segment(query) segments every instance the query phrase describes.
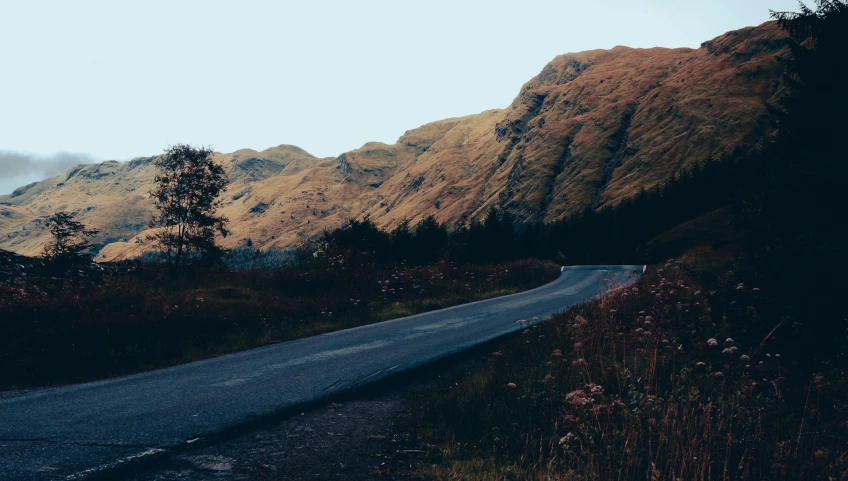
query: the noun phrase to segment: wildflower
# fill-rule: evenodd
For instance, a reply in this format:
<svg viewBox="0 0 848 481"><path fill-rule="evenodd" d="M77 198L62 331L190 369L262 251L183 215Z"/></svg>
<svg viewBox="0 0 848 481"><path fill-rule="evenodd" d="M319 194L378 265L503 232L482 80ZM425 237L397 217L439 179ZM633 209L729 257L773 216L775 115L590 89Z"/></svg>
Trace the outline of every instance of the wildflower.
<svg viewBox="0 0 848 481"><path fill-rule="evenodd" d="M750 359L750 357L744 354L740 356L740 360L745 361L751 360Z"/></svg>
<svg viewBox="0 0 848 481"><path fill-rule="evenodd" d="M587 396L583 390L576 390L566 394L566 401L575 406L583 406L592 402L591 397Z"/></svg>
<svg viewBox="0 0 848 481"><path fill-rule="evenodd" d="M730 344L734 343L734 340L731 338L727 338L725 341L726 344Z"/></svg>
<svg viewBox="0 0 848 481"><path fill-rule="evenodd" d="M592 384L587 384L586 387L593 394L599 394L603 393L603 387L597 384L591 383Z"/></svg>
<svg viewBox="0 0 848 481"><path fill-rule="evenodd" d="M507 387L511 388L515 388L517 387L515 383L514 383L511 382L507 384Z"/></svg>
<svg viewBox="0 0 848 481"><path fill-rule="evenodd" d="M713 372L711 375L714 377L722 377L724 376L723 372Z"/></svg>
<svg viewBox="0 0 848 481"><path fill-rule="evenodd" d="M737 350L738 349L734 346L733 346L723 349L722 354L732 354L736 352Z"/></svg>
<svg viewBox="0 0 848 481"><path fill-rule="evenodd" d="M738 291L744 290L744 284L740 283L736 288L736 290L740 290Z"/></svg>
<svg viewBox="0 0 848 481"><path fill-rule="evenodd" d="M575 342L573 346L575 350L582 348L582 342Z"/></svg>
<svg viewBox="0 0 848 481"><path fill-rule="evenodd" d="M585 366L587 365L586 361L582 358L579 358L573 361L572 362L572 366L578 367Z"/></svg>
<svg viewBox="0 0 848 481"><path fill-rule="evenodd" d="M551 356L554 357L562 357L562 353L560 349L556 349L552 352Z"/></svg>
<svg viewBox="0 0 848 481"><path fill-rule="evenodd" d="M707 343L710 347L714 347L718 345L717 339L711 338L709 339L708 339Z"/></svg>
<svg viewBox="0 0 848 481"><path fill-rule="evenodd" d="M702 362L697 362L695 367L702 368L706 366L706 363Z"/></svg>

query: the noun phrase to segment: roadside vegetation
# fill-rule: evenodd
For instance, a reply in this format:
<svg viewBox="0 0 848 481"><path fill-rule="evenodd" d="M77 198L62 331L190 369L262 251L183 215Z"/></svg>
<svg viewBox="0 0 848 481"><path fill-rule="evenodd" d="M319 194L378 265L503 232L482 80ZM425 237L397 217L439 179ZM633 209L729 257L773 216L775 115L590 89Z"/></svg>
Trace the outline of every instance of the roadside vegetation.
<svg viewBox="0 0 848 481"><path fill-rule="evenodd" d="M717 254L711 251L698 251L650 269L644 278L630 287L616 289L599 301L587 303L522 332L519 337L503 343L486 364L446 392L438 393L419 403L405 419L428 457L415 467L426 479L541 480L584 480L847 479L848 473L848 378L845 373L848 321L842 320L840 337L832 340L838 351L818 354L802 348L816 334L800 320L782 317L775 297L726 267L705 270L702 260Z"/></svg>
<svg viewBox="0 0 848 481"><path fill-rule="evenodd" d="M94 265L57 275L42 261L4 253L6 266L0 271L0 388L9 389L88 380L142 371L263 345L332 331L528 289L550 281L557 275L557 268L550 262L525 260L496 265L461 265L443 262L427 265L383 264L339 256L305 265L295 265L264 271L237 271L222 267L188 266L176 275L167 265L136 262Z"/></svg>

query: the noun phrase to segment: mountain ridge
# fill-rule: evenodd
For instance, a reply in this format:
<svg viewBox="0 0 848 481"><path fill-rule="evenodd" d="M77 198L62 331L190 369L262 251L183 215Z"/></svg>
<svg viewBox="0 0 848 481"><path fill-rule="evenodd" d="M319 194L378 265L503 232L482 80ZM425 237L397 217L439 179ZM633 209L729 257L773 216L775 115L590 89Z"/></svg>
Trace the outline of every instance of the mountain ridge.
<svg viewBox="0 0 848 481"><path fill-rule="evenodd" d="M621 47L558 55L522 87L514 101L506 108L432 122L405 132L395 144L371 142L336 157L318 158L298 147L285 144L260 151L242 149L229 154L215 153L215 159L224 165L232 181L223 198L223 214L230 218L231 236L221 242L228 248L247 242L266 249L291 247L353 217L369 216L381 227L390 228L406 217L414 223L429 215L453 226L479 218L490 208L509 211L525 222L553 222L587 208L606 208L643 190L657 187L684 169L701 162L725 159L759 149L776 131L776 114L783 90L781 75L791 42L773 21L762 25L735 30L703 43L699 49L637 48ZM143 251L134 241L145 229L153 207L147 194L153 179L152 157L141 157L122 164L112 161L75 167L68 174L44 180L9 196L0 196L0 248L31 255L38 254L48 239L41 219L55 210L76 211L82 221L100 230L98 261L133 257Z"/></svg>

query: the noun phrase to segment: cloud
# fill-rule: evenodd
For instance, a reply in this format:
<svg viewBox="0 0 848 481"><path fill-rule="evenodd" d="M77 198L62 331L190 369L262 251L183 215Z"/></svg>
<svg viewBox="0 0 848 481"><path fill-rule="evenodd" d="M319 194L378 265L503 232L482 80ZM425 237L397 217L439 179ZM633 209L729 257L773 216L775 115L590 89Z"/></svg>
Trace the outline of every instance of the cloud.
<svg viewBox="0 0 848 481"><path fill-rule="evenodd" d="M100 161L87 154L69 153L59 153L43 156L11 151L0 151L0 195L7 194L16 188L29 183L65 173L71 168L79 164L88 164Z"/></svg>
<svg viewBox="0 0 848 481"><path fill-rule="evenodd" d="M38 175L41 179L61 174L78 164L93 163L98 161L88 154L66 153L59 153L47 156L38 156L24 153L5 151L0 151L0 178L8 178Z"/></svg>

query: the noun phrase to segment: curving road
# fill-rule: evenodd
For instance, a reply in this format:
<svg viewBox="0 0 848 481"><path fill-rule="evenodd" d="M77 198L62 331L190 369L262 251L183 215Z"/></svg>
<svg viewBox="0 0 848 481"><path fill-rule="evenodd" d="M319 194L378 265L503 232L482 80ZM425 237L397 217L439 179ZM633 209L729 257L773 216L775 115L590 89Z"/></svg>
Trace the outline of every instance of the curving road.
<svg viewBox="0 0 848 481"><path fill-rule="evenodd" d="M588 266L564 268L557 280L530 291L279 344L159 370L102 381L0 395L0 480L78 480L167 449L174 449L250 421L396 375L524 328L517 320L541 319L602 293L608 285L626 283L642 274L643 266Z"/></svg>

